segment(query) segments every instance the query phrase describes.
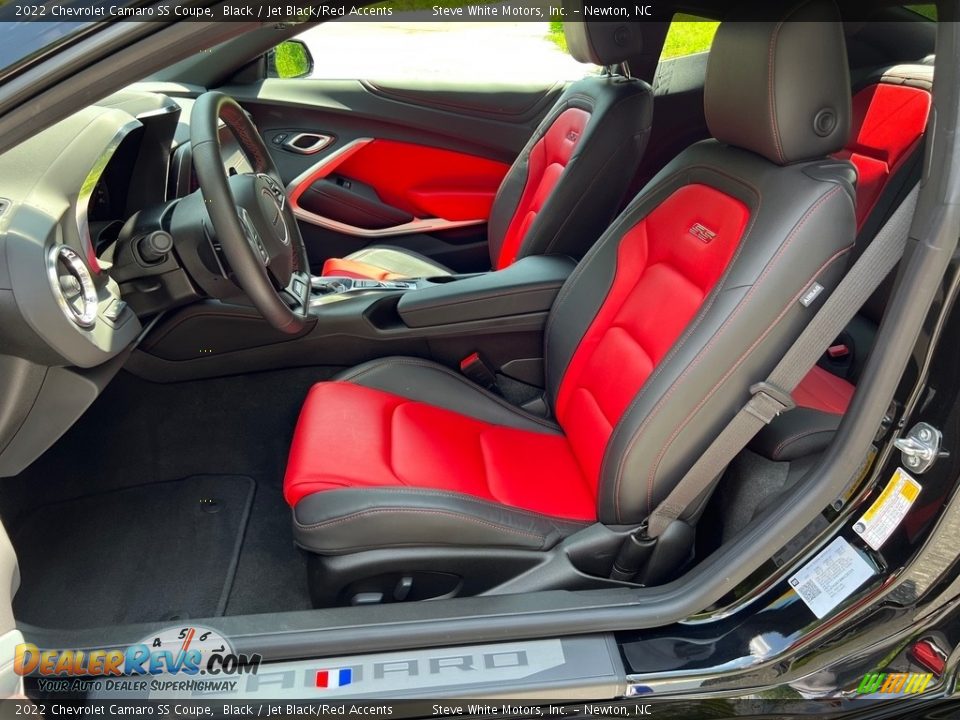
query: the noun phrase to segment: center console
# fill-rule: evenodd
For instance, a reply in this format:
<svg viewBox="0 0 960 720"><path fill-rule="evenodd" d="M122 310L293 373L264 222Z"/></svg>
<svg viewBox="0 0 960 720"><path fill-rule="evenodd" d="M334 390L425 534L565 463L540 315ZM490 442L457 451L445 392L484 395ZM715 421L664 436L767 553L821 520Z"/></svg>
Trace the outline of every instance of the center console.
<svg viewBox="0 0 960 720"><path fill-rule="evenodd" d="M575 266L573 259L559 256L537 256L522 259L504 270L486 273L391 280L358 279L345 277L312 277L311 312L321 318L324 306L347 296L362 294L402 294L397 303L397 312L400 320L410 328L440 326L487 318L502 318L548 311L559 289Z"/></svg>
<svg viewBox="0 0 960 720"><path fill-rule="evenodd" d="M542 341L547 315L560 289L576 264L571 258L555 256L525 257L504 270L488 273L377 281L343 277L313 277L308 311L313 321L298 335L291 338L269 327L249 305L216 301L193 304L163 318L138 349L127 367L150 380L167 381L300 366L348 367L388 355L409 355L431 359L456 368L468 355L481 354L493 372L535 387L542 387Z"/></svg>

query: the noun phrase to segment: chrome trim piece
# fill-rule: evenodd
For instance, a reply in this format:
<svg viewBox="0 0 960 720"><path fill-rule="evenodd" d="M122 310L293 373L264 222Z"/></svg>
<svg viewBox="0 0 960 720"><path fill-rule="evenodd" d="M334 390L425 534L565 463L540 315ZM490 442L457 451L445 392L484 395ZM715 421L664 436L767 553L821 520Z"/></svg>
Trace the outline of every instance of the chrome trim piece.
<svg viewBox="0 0 960 720"><path fill-rule="evenodd" d="M380 229L365 229L330 219L305 210L298 203L299 198L313 182L329 175L333 170L350 156L371 142L374 138L361 138L354 140L328 155L299 175L288 184L286 189L295 217L307 223L343 234L369 239L374 239L419 233L430 233L465 227L486 224L486 219L477 219L452 221L441 218L423 218L399 225Z"/></svg>
<svg viewBox="0 0 960 720"><path fill-rule="evenodd" d="M143 124L138 120L132 119L122 125L104 149L82 184L76 202L76 221L80 242L86 256L91 265L94 272L99 272L99 267L96 261L96 255L91 238L88 221L89 202L110 160L128 134Z"/></svg>
<svg viewBox="0 0 960 720"><path fill-rule="evenodd" d="M181 110L180 106L174 103L175 104L167 105L157 109L143 112L136 115L136 119L160 116Z"/></svg>
<svg viewBox="0 0 960 720"><path fill-rule="evenodd" d="M439 218L419 219L399 225L381 229L369 229L361 228L336 221L308 212L295 205L294 213L297 218L323 228L344 234L372 239L419 233L429 233L483 224L487 221L482 219L451 221Z"/></svg>
<svg viewBox="0 0 960 720"><path fill-rule="evenodd" d="M314 154L326 147L334 140L333 136L326 134L310 132L298 132L284 141L282 146L286 149L293 152L306 155ZM307 147L303 147L296 145L298 139L309 137L315 138L315 142Z"/></svg>
<svg viewBox="0 0 960 720"><path fill-rule="evenodd" d="M83 328L91 328L95 323L99 306L99 299L89 270L80 256L69 246L60 244L52 246L47 254L47 275L55 298L65 316L76 325ZM70 305L61 285L59 272L57 267L60 260L64 261L74 273L80 285L80 292L83 298L83 309L80 313Z"/></svg>

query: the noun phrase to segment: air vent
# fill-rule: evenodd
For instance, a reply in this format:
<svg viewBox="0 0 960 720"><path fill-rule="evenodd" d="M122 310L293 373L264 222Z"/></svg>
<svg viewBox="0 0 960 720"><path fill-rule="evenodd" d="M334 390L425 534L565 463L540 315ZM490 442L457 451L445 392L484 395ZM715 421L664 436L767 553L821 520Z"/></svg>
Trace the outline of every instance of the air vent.
<svg viewBox="0 0 960 720"><path fill-rule="evenodd" d="M80 256L70 246L58 245L52 248L48 256L48 274L54 296L67 318L82 328L90 328L95 322L98 310L98 298L91 274Z"/></svg>

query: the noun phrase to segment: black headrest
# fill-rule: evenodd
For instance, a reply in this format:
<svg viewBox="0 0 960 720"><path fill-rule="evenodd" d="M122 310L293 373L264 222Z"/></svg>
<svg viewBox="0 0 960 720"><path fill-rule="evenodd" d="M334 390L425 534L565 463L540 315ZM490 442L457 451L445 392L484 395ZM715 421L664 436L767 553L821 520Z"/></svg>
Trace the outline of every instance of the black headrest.
<svg viewBox="0 0 960 720"><path fill-rule="evenodd" d="M604 66L617 65L641 53L643 44L639 23L611 22L564 21L563 25L569 53L576 61ZM580 6L582 15L583 0L564 0L564 7L570 15L572 6Z"/></svg>
<svg viewBox="0 0 960 720"><path fill-rule="evenodd" d="M756 152L780 165L823 157L842 148L848 139L851 111L851 89L842 23L836 5L830 0L812 0L797 7L777 22L739 22L734 19L721 23L710 51L705 86L705 115L711 134L720 141Z"/></svg>

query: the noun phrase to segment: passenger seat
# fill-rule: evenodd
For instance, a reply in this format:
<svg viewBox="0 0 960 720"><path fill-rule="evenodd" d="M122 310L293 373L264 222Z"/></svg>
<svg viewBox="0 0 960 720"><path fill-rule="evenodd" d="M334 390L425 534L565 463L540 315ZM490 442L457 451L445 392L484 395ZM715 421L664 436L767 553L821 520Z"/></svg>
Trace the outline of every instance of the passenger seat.
<svg viewBox="0 0 960 720"><path fill-rule="evenodd" d="M924 134L931 106L933 66L924 64L896 65L872 74L853 98L850 139L845 149L834 156L852 161L857 170L856 200L857 240L851 263L855 261L920 178ZM829 444L854 394L856 381L869 353L890 293L893 273L822 359L792 393L798 408L779 417L761 431L751 444L751 449L773 461L790 461L819 452Z"/></svg>
<svg viewBox="0 0 960 720"><path fill-rule="evenodd" d="M564 28L570 53L576 60L610 68L609 75L587 77L567 87L511 167L496 194L488 222L488 243L491 269L499 270L528 255L557 254L580 258L601 235L619 211L646 147L652 120L652 91L647 82L621 74L621 65L642 50L642 35L635 25L616 22L564 22ZM382 280L451 275L454 271L428 258L400 247L370 246L341 259L335 257L325 262L322 275Z"/></svg>

